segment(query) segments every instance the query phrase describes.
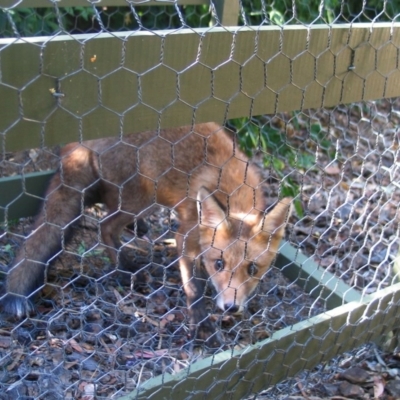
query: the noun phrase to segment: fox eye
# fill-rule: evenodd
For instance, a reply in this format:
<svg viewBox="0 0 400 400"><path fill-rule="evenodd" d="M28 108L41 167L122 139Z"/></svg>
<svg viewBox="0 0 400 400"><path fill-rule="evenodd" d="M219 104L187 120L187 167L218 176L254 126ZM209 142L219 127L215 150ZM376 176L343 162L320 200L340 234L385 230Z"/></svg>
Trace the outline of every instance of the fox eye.
<svg viewBox="0 0 400 400"><path fill-rule="evenodd" d="M224 263L223 259L217 259L215 262L215 268L218 272L219 271L223 270L224 267Z"/></svg>
<svg viewBox="0 0 400 400"><path fill-rule="evenodd" d="M257 265L255 263L251 263L248 267L248 274L251 276L253 276L257 274L258 270Z"/></svg>

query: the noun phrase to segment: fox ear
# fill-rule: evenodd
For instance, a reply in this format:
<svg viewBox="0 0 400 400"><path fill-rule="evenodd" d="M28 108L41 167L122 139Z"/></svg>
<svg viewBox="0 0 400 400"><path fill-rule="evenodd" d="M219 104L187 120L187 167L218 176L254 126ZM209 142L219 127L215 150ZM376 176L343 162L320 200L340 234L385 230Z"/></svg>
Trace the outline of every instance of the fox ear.
<svg viewBox="0 0 400 400"><path fill-rule="evenodd" d="M200 224L213 228L217 228L220 224L226 221L226 215L224 211L220 206L212 194L205 188L201 187L198 192L197 197L197 206L199 221Z"/></svg>
<svg viewBox="0 0 400 400"><path fill-rule="evenodd" d="M282 236L288 220L292 212L292 197L287 197L280 200L276 205L260 222L258 229L264 231L278 235Z"/></svg>

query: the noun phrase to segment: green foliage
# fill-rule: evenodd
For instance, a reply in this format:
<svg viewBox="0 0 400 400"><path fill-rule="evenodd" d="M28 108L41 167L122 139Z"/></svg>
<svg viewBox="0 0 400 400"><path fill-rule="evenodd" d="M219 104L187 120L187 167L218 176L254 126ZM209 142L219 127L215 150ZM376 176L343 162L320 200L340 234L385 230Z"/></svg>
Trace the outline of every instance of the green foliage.
<svg viewBox="0 0 400 400"><path fill-rule="evenodd" d="M0 8L0 37L12 37L16 35L10 20L12 20L19 36L34 36L49 35L64 31L73 34L100 32L103 26L109 31L120 31L135 30L140 28L151 29L173 29L186 25L192 27L205 27L210 25L211 17L208 5L186 5L188 6L178 6L184 21L181 20L175 6L145 6L135 7L136 17L130 7L59 7L58 17L54 8L18 8L5 11ZM140 27L138 21L140 19Z"/></svg>
<svg viewBox="0 0 400 400"><path fill-rule="evenodd" d="M13 246L10 244L6 244L1 246L0 247L0 260L6 264L8 264L9 261L14 258L15 254L15 252Z"/></svg>
<svg viewBox="0 0 400 400"><path fill-rule="evenodd" d="M331 158L331 154L332 144L319 124L315 123L310 126L307 133L304 133L304 127L299 122L297 113L293 113L293 117L291 123L296 131L301 132L305 135L307 140L290 140L285 133L274 127L269 124L262 124L260 118L254 117L251 122L244 118L229 121L238 132L238 138L240 147L248 156L252 156L255 150L263 155L263 167L271 170L276 178L281 182L280 190L281 196L290 196L295 198L294 205L299 216L304 214L301 202L298 196L302 183L298 181L289 173L294 170L304 172L316 167L316 152L317 148L326 154Z"/></svg>
<svg viewBox="0 0 400 400"><path fill-rule="evenodd" d="M101 30L101 24L110 31L133 30L140 28L137 19L142 27L146 29L174 29L182 26L197 27L208 27L211 22L211 16L208 4L179 6L182 21L175 6L138 6L134 7L136 17L130 7L59 7L59 18L54 8L40 8L36 9L20 8L11 9L7 11L0 9L0 37L16 36L10 21L11 18L19 35L24 36L34 36L54 34L63 30L72 34L97 32ZM243 11L240 15L240 23L252 25L277 25L307 23L341 23L348 22L393 21L400 15L400 0L387 1L383 0L370 0L366 2L359 0L349 2L342 0L326 0L322 2L318 0L241 0Z"/></svg>
<svg viewBox="0 0 400 400"><path fill-rule="evenodd" d="M109 263L110 261L109 257L104 255L104 250L106 250L102 248L87 250L85 242L81 242L78 247L77 250L77 254L81 257L89 258L92 257L97 257L101 259L103 261Z"/></svg>
<svg viewBox="0 0 400 400"><path fill-rule="evenodd" d="M59 21L53 8L40 8L36 9L28 8L17 8L6 11L0 9L0 37L7 37L16 36L10 21L11 19L19 35L24 36L33 36L50 35L63 30L73 33L80 33L90 28L86 25L82 31L80 29L80 24L93 26L91 21L94 14L93 8L85 7L68 7L61 9Z"/></svg>
<svg viewBox="0 0 400 400"><path fill-rule="evenodd" d="M11 244L5 244L7 245L1 246L1 250L0 252L2 253L6 253L13 257L14 253L13 246L12 248Z"/></svg>
<svg viewBox="0 0 400 400"><path fill-rule="evenodd" d="M362 0L355 1L333 0L326 0L321 4L321 0L274 0L270 1L260 0L242 0L243 7L246 21L243 20L243 15L241 15L242 23L251 25L272 24L281 25L289 23L291 24L304 23L326 23L369 22L374 20L385 21L391 21L399 15L400 11L400 1L396 0L388 2L383 0L370 0L364 3Z"/></svg>
<svg viewBox="0 0 400 400"><path fill-rule="evenodd" d="M19 219L7 219L7 223L5 222L1 222L0 225L0 235L4 229L5 232L6 231L11 227L14 227L18 225L20 221Z"/></svg>

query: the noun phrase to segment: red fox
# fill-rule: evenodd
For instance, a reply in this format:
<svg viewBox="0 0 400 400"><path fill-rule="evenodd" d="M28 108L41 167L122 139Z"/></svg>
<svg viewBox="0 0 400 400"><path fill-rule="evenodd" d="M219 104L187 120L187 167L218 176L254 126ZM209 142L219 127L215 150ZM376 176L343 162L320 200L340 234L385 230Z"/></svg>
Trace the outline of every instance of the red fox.
<svg viewBox="0 0 400 400"><path fill-rule="evenodd" d="M43 287L47 262L60 251L71 225L83 211L84 204L105 203L109 213L100 223L102 240L108 251L112 262L117 265L121 248L120 235L123 228L147 214L154 204L176 211L179 221L176 240L183 286L187 298L188 314L192 338L212 344L220 340L208 316L203 297L208 280L214 286L216 303L223 311L234 313L242 311L246 302L275 257L289 216L291 199L283 199L268 213L261 185L262 181L256 167L252 166L225 129L213 122L193 126L127 135L121 139L113 138L101 139L69 144L62 149L60 169L51 180L43 206L36 220L33 231L27 238L11 265L7 275L6 292L2 299L4 311L20 317L31 311L30 298Z"/></svg>

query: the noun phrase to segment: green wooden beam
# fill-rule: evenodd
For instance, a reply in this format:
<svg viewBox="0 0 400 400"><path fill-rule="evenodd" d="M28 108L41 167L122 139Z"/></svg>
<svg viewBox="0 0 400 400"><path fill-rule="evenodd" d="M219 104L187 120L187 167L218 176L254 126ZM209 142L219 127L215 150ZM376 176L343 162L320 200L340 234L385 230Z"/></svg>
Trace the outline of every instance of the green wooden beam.
<svg viewBox="0 0 400 400"><path fill-rule="evenodd" d="M376 23L371 30L371 24L295 26L278 27L274 26L229 28L220 27L150 32L128 32L15 39L0 39L0 133L3 137L1 151L10 151L96 138L210 121L223 123L226 119L295 110L335 106L341 104L400 95L400 70L398 64L398 49L400 45L400 23ZM54 97L53 92L59 93L60 97Z"/></svg>
<svg viewBox="0 0 400 400"><path fill-rule="evenodd" d="M221 398L223 394L231 399L243 399L296 374L305 369L310 369L322 362L330 360L334 356L351 349L362 343L373 341L397 326L400 315L400 283L363 298L361 302L352 302L307 320L273 333L272 337L242 350L229 350L196 362L177 374L171 375L166 373L140 384L136 390L130 394L120 398L120 400L147 399L190 399Z"/></svg>
<svg viewBox="0 0 400 400"><path fill-rule="evenodd" d="M54 173L54 171L47 171L43 172L39 172L26 174L22 176L20 175L10 177L0 178L0 223L6 220L8 221L24 217L33 216L37 213L43 198L46 188L51 177Z"/></svg>
<svg viewBox="0 0 400 400"><path fill-rule="evenodd" d="M332 309L349 302L360 301L362 297L361 293L325 269L321 267L314 261L313 257L308 257L303 254L288 242L284 242L281 247L275 264L290 281L298 285L307 293L323 302L326 309Z"/></svg>
<svg viewBox="0 0 400 400"><path fill-rule="evenodd" d="M238 26L239 13L240 5L239 0L214 0L213 3L215 7L218 18L222 25L227 26Z"/></svg>

